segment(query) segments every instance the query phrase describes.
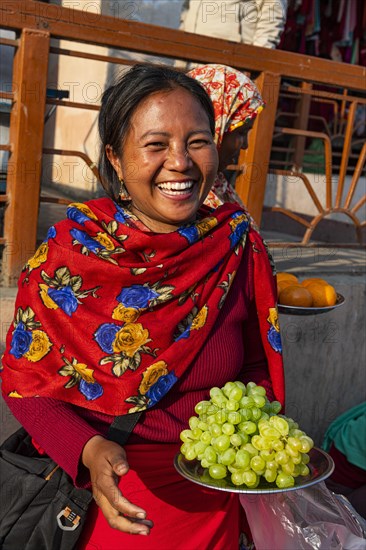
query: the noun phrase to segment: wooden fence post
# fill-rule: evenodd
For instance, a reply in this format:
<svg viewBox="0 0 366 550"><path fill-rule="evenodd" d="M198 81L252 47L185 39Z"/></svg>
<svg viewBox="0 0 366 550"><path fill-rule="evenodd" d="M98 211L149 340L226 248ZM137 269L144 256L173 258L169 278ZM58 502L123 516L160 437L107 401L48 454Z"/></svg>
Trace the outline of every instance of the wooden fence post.
<svg viewBox="0 0 366 550"><path fill-rule="evenodd" d="M25 262L35 250L36 240L41 176L45 105L50 37L48 32L32 30L24 28L14 58L12 89L13 89L13 106L10 119L9 139L11 150L8 164L7 183L8 203L6 207L4 219L4 227L5 247L3 255L3 285L8 286L14 285Z"/></svg>
<svg viewBox="0 0 366 550"><path fill-rule="evenodd" d="M262 211L272 143L281 78L279 74L266 72L262 72L256 81L257 86L262 96L266 103L266 107L260 115L249 136L249 147L247 151L241 151L239 158L239 165L244 165L245 167L242 173L236 178L236 190L259 227L261 221Z"/></svg>

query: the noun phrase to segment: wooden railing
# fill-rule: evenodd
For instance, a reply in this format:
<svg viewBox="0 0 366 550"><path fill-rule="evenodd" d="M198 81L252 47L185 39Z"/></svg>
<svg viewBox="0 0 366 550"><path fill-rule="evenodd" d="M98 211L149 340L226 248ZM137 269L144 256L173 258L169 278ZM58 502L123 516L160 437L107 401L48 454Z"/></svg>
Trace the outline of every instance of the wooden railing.
<svg viewBox="0 0 366 550"><path fill-rule="evenodd" d="M0 241L4 245L3 262L3 285L13 285L23 264L35 248L41 185L40 186L43 154L51 152L43 149L44 122L49 54L56 51L51 42L51 38L64 39L78 43L91 44L117 50L162 56L168 60L177 59L195 62L228 64L248 73L255 79L267 105L251 134L248 150L240 155L239 165L245 164L245 170L240 170L237 180L237 190L258 223L261 219L268 171L271 167L271 153L274 136L287 132L283 127L275 132L281 88L284 79L294 86L299 97L295 122L296 135L294 168L298 171L302 168L299 163L305 151L310 103L314 85L331 86L337 90L348 89L355 97L355 104L365 102L361 96L365 89L366 73L365 68L292 53L255 47L131 21L79 11L32 0L8 0L0 4L0 27L16 31L16 40L1 41L15 47L12 91L5 94L13 102L10 117L9 144L0 145L2 149L10 151L5 195L0 196L0 206L5 203L4 234ZM344 178L347 170L352 132L352 122L346 122L346 152L342 156L340 186L335 207L340 209ZM110 63L132 63L118 57L64 49L62 53ZM333 210L328 195L326 206L315 200L317 210L323 217ZM362 173L365 154L363 150L354 174ZM342 208L349 208L353 193L349 191ZM63 100L62 105L77 107L81 105ZM94 165L94 159L84 159L90 165ZM351 185L353 189L357 184L355 175ZM74 151L63 151L63 154L78 154ZM289 170L285 167L276 167L281 170ZM3 91L0 98L6 98Z"/></svg>

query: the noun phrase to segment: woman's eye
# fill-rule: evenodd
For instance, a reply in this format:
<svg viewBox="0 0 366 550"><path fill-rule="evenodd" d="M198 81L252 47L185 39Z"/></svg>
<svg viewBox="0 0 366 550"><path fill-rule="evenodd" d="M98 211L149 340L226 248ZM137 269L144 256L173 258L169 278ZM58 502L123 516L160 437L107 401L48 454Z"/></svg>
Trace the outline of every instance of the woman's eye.
<svg viewBox="0 0 366 550"><path fill-rule="evenodd" d="M151 142L146 144L146 146L150 148L162 148L166 147L166 144L162 142Z"/></svg>
<svg viewBox="0 0 366 550"><path fill-rule="evenodd" d="M192 141L187 145L190 147L196 148L204 146L209 144L210 142L206 139L196 139Z"/></svg>

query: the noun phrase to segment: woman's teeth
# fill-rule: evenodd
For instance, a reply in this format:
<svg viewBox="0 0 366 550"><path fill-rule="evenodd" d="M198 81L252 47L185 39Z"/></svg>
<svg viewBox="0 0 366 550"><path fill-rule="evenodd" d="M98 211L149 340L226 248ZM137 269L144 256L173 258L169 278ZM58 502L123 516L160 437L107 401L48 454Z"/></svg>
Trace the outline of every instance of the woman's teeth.
<svg viewBox="0 0 366 550"><path fill-rule="evenodd" d="M157 185L159 189L163 190L164 192L176 195L177 194L184 194L191 190L194 184L194 180L188 180L190 181L178 182L168 182L160 183Z"/></svg>

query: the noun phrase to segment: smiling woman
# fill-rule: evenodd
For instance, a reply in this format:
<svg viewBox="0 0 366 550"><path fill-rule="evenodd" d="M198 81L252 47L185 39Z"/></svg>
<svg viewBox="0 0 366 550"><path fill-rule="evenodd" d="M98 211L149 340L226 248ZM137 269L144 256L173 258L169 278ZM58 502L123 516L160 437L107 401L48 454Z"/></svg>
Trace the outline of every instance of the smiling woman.
<svg viewBox="0 0 366 550"><path fill-rule="evenodd" d="M284 389L275 282L265 246L243 210L233 203L210 208L204 202L217 175L218 155L214 139L215 125L213 104L203 87L185 74L167 67L141 64L127 71L103 96L99 122L101 142L100 171L107 197L70 205L66 218L50 229L39 251L28 261L21 275L14 320L8 334L7 347L3 358L2 389L6 402L37 444L69 474L76 486L92 489L94 500L78 548L87 549L192 550L237 550L242 525L238 495L203 488L182 478L174 469L173 460L180 447L179 436L198 402L208 398L210 388L232 380L253 381L266 387L268 397L283 402ZM124 447L108 439L108 431L116 416L142 413Z"/></svg>

